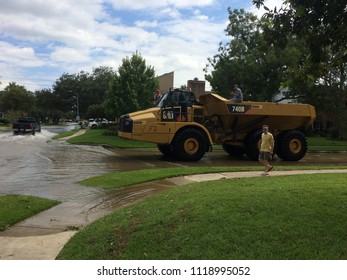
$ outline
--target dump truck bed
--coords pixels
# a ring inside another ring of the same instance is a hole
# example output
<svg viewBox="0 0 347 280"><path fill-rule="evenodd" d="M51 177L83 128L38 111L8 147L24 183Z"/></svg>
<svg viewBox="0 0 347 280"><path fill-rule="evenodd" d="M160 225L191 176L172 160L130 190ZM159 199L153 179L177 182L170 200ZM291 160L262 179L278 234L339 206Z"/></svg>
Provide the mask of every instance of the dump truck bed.
<svg viewBox="0 0 347 280"><path fill-rule="evenodd" d="M315 108L308 104L283 104L271 102L257 102L247 101L240 103L232 102L216 94L208 94L200 96L199 101L205 105L205 114L210 116L217 115L221 121L223 126L223 129L227 131L236 127L239 129L243 127L249 127L261 123L265 123L274 129L285 130L304 127L306 129L312 125L316 117Z"/></svg>

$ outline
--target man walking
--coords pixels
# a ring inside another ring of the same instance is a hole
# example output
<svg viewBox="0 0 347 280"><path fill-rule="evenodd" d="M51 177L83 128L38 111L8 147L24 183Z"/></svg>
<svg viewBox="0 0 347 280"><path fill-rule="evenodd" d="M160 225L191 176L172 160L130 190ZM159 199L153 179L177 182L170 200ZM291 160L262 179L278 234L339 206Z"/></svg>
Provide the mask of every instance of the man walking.
<svg viewBox="0 0 347 280"><path fill-rule="evenodd" d="M263 176L268 175L268 171L269 173L273 168L274 167L269 164L269 160L271 159L271 155L273 154L274 146L274 139L273 135L269 132L269 129L268 125L263 125L262 130L264 131L263 132L261 136L261 142L259 156L259 161L265 168L264 173L262 173Z"/></svg>

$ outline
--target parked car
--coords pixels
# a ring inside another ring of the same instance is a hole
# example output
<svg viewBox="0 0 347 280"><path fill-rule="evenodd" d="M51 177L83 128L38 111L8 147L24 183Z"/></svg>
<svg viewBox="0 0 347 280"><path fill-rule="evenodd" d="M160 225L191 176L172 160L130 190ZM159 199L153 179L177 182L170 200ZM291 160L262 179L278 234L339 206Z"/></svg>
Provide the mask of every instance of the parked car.
<svg viewBox="0 0 347 280"><path fill-rule="evenodd" d="M41 128L40 124L35 118L31 117L22 117L24 118L19 118L18 120L14 122L12 126L13 134L15 135L22 134L26 134L30 133L34 136L36 132L41 132Z"/></svg>
<svg viewBox="0 0 347 280"><path fill-rule="evenodd" d="M92 128L103 127L101 126L106 126L110 123L109 122L107 119L103 118L92 118L88 120L88 127Z"/></svg>

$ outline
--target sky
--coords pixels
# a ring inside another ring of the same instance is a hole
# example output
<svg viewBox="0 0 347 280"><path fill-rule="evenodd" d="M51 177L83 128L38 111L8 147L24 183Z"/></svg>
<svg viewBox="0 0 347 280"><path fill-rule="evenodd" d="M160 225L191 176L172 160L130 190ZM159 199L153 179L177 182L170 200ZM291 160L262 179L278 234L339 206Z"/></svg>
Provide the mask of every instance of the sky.
<svg viewBox="0 0 347 280"><path fill-rule="evenodd" d="M187 81L196 78L204 80L204 68L208 62L208 58L218 53L218 44L230 39L225 36L225 29L228 23L228 6L232 9L244 9L260 15L264 12L255 8L250 0L59 0L0 0L0 90L2 90L11 82L22 85L28 90L51 89L55 81L64 74L77 74L81 71L92 73L93 69L102 66L112 67L116 72L124 58L131 56L138 51L149 66L153 67L157 76L174 71L174 87L186 85ZM283 0L266 0L267 6L271 7L280 6ZM209 89L208 82L205 89Z"/></svg>

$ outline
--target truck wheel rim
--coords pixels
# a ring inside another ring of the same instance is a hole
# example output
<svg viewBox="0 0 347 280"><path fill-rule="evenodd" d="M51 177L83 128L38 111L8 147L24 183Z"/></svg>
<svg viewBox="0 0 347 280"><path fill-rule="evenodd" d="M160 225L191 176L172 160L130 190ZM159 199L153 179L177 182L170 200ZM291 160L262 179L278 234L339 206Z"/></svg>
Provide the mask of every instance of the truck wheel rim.
<svg viewBox="0 0 347 280"><path fill-rule="evenodd" d="M289 146L290 151L294 153L299 153L302 149L302 145L301 141L297 139L294 139L290 141Z"/></svg>
<svg viewBox="0 0 347 280"><path fill-rule="evenodd" d="M199 148L199 144L197 140L193 138L188 138L184 143L184 149L186 153L191 155L195 154L198 150Z"/></svg>

